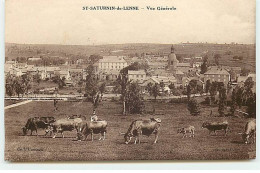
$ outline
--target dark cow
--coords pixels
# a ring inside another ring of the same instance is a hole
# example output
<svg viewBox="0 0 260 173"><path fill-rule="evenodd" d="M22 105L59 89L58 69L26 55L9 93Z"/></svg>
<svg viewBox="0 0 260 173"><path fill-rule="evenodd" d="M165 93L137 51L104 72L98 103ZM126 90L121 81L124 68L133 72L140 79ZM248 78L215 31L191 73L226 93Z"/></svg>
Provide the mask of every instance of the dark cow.
<svg viewBox="0 0 260 173"><path fill-rule="evenodd" d="M90 135L91 133L91 139L93 142L93 134L100 134L100 136L99 140L104 140L105 138L105 133L107 132L106 127L107 129L107 122L104 120L100 120L102 121L98 121L88 122L84 121L79 129L80 131L78 133L78 140L83 140L83 138L85 138L84 140L86 140L89 134Z"/></svg>
<svg viewBox="0 0 260 173"><path fill-rule="evenodd" d="M214 132L216 136L216 131L220 130L224 130L225 132L225 137L227 134L228 129L230 132L229 126L228 128L228 123L229 122L225 121L220 123L216 122L210 123L209 122L205 122L202 124L202 128L207 128L209 130L209 134L211 134L211 132Z"/></svg>
<svg viewBox="0 0 260 173"><path fill-rule="evenodd" d="M242 135L243 142L246 144L250 143L249 142L249 139L252 138L253 138L253 143L255 143L256 137L256 120L254 119L255 120L251 120L246 123L244 132L242 133L238 133Z"/></svg>
<svg viewBox="0 0 260 173"><path fill-rule="evenodd" d="M42 129L47 129L50 124L51 123L55 122L55 118L53 117L32 117L34 118L29 118L27 121L26 125L22 128L23 130L23 134L26 135L29 129L30 131L31 129L31 136L33 131L36 131L36 135L38 136L37 129L41 128ZM48 133L44 134L47 135L47 134Z"/></svg>
<svg viewBox="0 0 260 173"><path fill-rule="evenodd" d="M127 144L131 141L132 137L135 137L135 145L138 141L139 145L141 143L139 135L145 135L149 137L150 135L155 134L155 139L154 143L157 143L159 131L161 124L161 119L157 118L156 119L152 118L148 119L150 120L136 120L132 122L127 132L124 134L125 144Z"/></svg>
<svg viewBox="0 0 260 173"><path fill-rule="evenodd" d="M63 118L65 119L60 119L56 121L55 122L50 124L49 128L46 131L46 133L50 132L50 131L54 133L53 139L54 138L55 138L57 134L57 133L61 133L63 138L64 138L64 136L63 132L66 131L74 131L72 130L76 129L78 133L78 129L81 123L83 122L81 118L77 118L73 119Z"/></svg>

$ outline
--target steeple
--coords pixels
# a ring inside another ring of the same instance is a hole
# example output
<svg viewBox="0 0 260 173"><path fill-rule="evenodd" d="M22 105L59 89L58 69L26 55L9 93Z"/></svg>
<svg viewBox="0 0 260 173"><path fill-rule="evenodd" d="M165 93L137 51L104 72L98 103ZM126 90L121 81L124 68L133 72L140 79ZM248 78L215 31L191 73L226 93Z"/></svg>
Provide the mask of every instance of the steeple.
<svg viewBox="0 0 260 173"><path fill-rule="evenodd" d="M171 53L174 53L175 49L174 50L173 44L171 48Z"/></svg>

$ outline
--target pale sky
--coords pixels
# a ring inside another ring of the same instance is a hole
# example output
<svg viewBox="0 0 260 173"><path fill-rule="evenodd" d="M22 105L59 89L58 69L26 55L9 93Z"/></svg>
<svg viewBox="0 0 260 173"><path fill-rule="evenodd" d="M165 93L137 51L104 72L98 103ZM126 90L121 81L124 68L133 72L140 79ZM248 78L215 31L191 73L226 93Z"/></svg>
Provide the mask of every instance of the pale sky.
<svg viewBox="0 0 260 173"><path fill-rule="evenodd" d="M5 41L11 43L50 44L82 45L97 44L143 43L152 43L173 44L183 42L195 42L226 43L235 42L248 44L255 43L255 0L6 0L6 12ZM82 6L96 6L102 6L139 6L139 8L163 6L176 7L177 11L149 11L145 10L135 11L83 11Z"/></svg>

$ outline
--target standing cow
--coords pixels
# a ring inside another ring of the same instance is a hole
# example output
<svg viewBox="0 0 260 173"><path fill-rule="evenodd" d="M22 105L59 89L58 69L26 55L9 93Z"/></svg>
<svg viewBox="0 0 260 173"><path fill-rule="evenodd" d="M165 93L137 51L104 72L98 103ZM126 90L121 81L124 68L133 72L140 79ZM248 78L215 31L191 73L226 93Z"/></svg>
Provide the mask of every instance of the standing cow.
<svg viewBox="0 0 260 173"><path fill-rule="evenodd" d="M210 123L209 122L205 122L202 124L202 128L207 128L209 130L209 134L211 134L211 132L214 132L216 136L216 131L220 130L224 130L225 132L225 137L227 134L228 130L230 131L228 124L228 123L229 122L225 121L220 123L216 122Z"/></svg>
<svg viewBox="0 0 260 173"><path fill-rule="evenodd" d="M47 129L50 124L54 122L55 122L55 118L53 117L32 117L34 118L29 118L27 121L26 125L22 128L24 136L25 135L26 135L29 129L30 131L31 129L31 134L32 136L32 132L35 131L37 136L38 136L37 129L41 128L42 129ZM47 134L48 133L44 134L47 135Z"/></svg>
<svg viewBox="0 0 260 173"><path fill-rule="evenodd" d="M249 139L252 138L253 138L253 143L255 143L256 137L256 120L254 119L255 120L251 120L246 123L244 132L242 133L238 133L242 135L243 142L246 144L250 143L249 142Z"/></svg>
<svg viewBox="0 0 260 173"><path fill-rule="evenodd" d="M63 138L64 138L64 136L63 132L66 131L74 131L72 130L76 129L78 133L78 129L81 123L83 122L81 118L77 118L73 119L63 118L65 119L60 119L55 122L51 124L50 125L49 129L45 131L47 132L45 133L48 133L50 131L54 133L53 139L54 138L55 138L57 134L57 133L61 133Z"/></svg>
<svg viewBox="0 0 260 173"><path fill-rule="evenodd" d="M79 129L80 131L78 133L78 140L83 140L83 138L87 139L88 135L92 134L91 135L91 139L93 142L93 134L100 134L100 136L99 140L103 140L105 139L105 135L107 131L106 129L107 127L107 122L103 120L99 121L87 122L85 121L83 122Z"/></svg>
<svg viewBox="0 0 260 173"><path fill-rule="evenodd" d="M157 118L156 119L152 118L148 119L150 120L136 120L132 122L127 132L126 133L122 133L124 134L125 144L127 144L131 141L132 137L135 137L135 144L138 142L140 145L140 135L145 135L149 137L150 135L155 134L155 139L154 143L157 143L159 131L161 124L161 119Z"/></svg>

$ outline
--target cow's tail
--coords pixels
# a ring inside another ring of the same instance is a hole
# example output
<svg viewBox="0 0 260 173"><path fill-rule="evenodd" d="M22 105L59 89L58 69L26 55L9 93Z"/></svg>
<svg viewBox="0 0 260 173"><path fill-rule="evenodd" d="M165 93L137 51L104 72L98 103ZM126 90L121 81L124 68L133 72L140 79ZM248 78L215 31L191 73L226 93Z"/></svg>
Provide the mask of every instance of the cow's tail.
<svg viewBox="0 0 260 173"><path fill-rule="evenodd" d="M231 134L232 132L229 126L227 128L227 132L228 130Z"/></svg>

